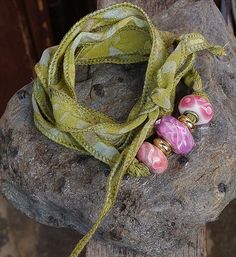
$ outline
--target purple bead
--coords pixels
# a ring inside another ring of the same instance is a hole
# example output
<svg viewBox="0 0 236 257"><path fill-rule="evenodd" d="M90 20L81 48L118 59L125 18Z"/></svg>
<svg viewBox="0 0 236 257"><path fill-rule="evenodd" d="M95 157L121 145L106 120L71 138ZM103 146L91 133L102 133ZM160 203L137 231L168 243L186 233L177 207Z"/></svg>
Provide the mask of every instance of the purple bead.
<svg viewBox="0 0 236 257"><path fill-rule="evenodd" d="M157 134L171 144L173 151L178 154L186 154L190 152L193 148L195 144L193 137L189 130L185 125L175 118L171 116L165 116L161 119L156 121L155 127L156 129Z"/></svg>

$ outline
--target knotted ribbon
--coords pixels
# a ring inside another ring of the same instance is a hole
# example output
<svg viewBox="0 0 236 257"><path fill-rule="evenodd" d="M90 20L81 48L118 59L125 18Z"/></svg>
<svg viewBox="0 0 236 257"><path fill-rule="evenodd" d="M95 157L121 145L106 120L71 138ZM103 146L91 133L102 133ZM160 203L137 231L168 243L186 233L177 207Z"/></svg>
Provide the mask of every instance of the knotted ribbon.
<svg viewBox="0 0 236 257"><path fill-rule="evenodd" d="M171 33L158 30L151 21L147 14L140 8L130 3L123 3L111 6L105 9L99 10L86 16L74 25L62 40L59 46L52 47L45 50L39 62L35 67L37 77L34 82L32 99L34 111L34 121L36 126L46 137L66 147L74 149L84 154L88 154L109 165L111 169L108 181L107 191L103 207L96 222L75 248L69 257L76 257L82 251L114 204L122 178L126 172L132 176L148 176L150 173L147 167L135 158L137 152L143 141L154 133L154 124L156 120L173 111L176 87L181 78L198 94L202 94L202 85L200 76L193 66L196 52L206 49L216 55L224 55L223 47L209 44L201 34L193 33L177 36ZM104 63L123 64L138 63L136 62L148 61L142 95L130 112L125 122L119 123L109 116L87 107L78 101L75 90L76 65L88 65Z"/></svg>

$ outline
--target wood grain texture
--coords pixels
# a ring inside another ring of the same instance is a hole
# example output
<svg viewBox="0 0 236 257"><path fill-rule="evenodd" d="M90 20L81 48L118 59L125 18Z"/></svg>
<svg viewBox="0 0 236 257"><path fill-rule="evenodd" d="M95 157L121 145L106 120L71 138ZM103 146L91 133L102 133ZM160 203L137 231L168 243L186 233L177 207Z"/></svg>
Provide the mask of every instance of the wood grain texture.
<svg viewBox="0 0 236 257"><path fill-rule="evenodd" d="M79 233L74 231L70 229L59 229L52 227L43 225L35 222L34 220L30 219L17 210L11 205L0 195L0 257L68 257L70 254L74 246L81 237ZM80 257L85 257L85 253L82 253Z"/></svg>
<svg viewBox="0 0 236 257"><path fill-rule="evenodd" d="M148 257L148 255L139 254L126 248L124 248L113 245L106 244L101 242L97 240L93 240L88 244L86 252L86 257ZM205 257L207 256L206 247L206 231L205 227L202 227L193 237L191 241L184 247L173 253L166 255L166 257ZM162 257L159 255L155 256L158 257Z"/></svg>

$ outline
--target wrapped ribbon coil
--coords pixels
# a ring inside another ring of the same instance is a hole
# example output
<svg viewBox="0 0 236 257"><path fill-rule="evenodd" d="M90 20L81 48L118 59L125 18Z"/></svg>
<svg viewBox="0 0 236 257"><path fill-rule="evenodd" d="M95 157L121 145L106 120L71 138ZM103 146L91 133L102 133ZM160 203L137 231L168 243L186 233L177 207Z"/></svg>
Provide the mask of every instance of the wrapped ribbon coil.
<svg viewBox="0 0 236 257"><path fill-rule="evenodd" d="M88 15L75 24L62 40L59 46L52 47L45 50L39 62L35 67L37 77L34 82L32 99L34 111L34 121L36 126L46 137L66 147L74 149L84 154L88 154L109 165L111 169L107 187L107 192L103 207L96 222L72 252L71 257L76 257L82 251L114 204L122 178L126 172L132 176L146 176L150 174L149 169L135 158L137 152L143 141L154 133L154 125L156 120L173 111L176 87L182 77L187 85L192 86L194 91L198 94L202 94L202 86L200 76L193 66L196 52L206 49L216 55L224 55L224 48L209 44L201 34L195 33L185 34L178 36L168 32L160 31L155 27L146 13L140 8L129 3L121 3L95 12ZM78 101L75 91L76 65L87 65L104 63L123 64L138 63L136 62L148 61L142 95L131 111L125 122L119 123L107 115L86 107ZM174 42L176 46L173 51Z"/></svg>

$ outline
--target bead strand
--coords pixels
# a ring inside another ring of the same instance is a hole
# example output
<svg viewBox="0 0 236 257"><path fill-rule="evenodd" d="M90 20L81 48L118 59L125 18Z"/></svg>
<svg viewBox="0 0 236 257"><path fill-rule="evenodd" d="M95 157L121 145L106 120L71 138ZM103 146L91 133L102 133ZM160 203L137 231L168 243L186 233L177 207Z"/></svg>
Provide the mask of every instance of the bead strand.
<svg viewBox="0 0 236 257"><path fill-rule="evenodd" d="M152 172L156 174L161 174L167 169L168 165L168 158L173 152L177 154L185 155L192 151L195 145L193 137L191 133L195 131L195 125L200 125L209 123L213 116L213 110L212 106L206 99L201 96L197 95L188 95L182 98L178 106L179 111L181 115L177 119L169 115L165 116L160 119L156 121L155 128L156 132L159 137L154 139L152 144L148 142L144 142L141 146L137 154L137 158L146 165L150 170Z"/></svg>

